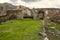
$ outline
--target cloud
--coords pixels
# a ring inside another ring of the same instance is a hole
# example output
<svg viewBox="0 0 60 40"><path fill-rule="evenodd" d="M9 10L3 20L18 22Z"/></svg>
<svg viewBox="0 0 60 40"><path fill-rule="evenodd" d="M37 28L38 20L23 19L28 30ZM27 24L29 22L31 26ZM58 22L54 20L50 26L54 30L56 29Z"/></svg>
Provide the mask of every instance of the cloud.
<svg viewBox="0 0 60 40"><path fill-rule="evenodd" d="M11 0L9 1L15 2L19 1L17 0Z"/></svg>
<svg viewBox="0 0 60 40"><path fill-rule="evenodd" d="M23 0L21 1L28 2L35 2L40 0Z"/></svg>
<svg viewBox="0 0 60 40"><path fill-rule="evenodd" d="M19 0L11 0L9 1L13 4L17 4L17 1Z"/></svg>
<svg viewBox="0 0 60 40"><path fill-rule="evenodd" d="M18 1L20 5L22 5L26 6L30 8L34 8L32 7L37 8L60 8L60 0L44 0L34 1L34 2L30 0L30 2L20 1L22 0Z"/></svg>
<svg viewBox="0 0 60 40"><path fill-rule="evenodd" d="M0 3L8 2L10 0L0 0Z"/></svg>
<svg viewBox="0 0 60 40"><path fill-rule="evenodd" d="M1 3L7 2L15 5L23 5L27 7L31 8L35 7L33 8L60 8L60 0L34 0L36 1L32 0L12 0L14 1L10 0L0 0L0 4Z"/></svg>

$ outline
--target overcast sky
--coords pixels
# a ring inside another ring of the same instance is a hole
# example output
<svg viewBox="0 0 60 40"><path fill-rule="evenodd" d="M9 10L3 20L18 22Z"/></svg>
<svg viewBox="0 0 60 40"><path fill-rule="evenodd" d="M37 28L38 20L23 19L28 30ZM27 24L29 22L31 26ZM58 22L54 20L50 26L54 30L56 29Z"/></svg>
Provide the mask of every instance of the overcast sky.
<svg viewBox="0 0 60 40"><path fill-rule="evenodd" d="M37 8L60 8L60 0L0 0L0 4L1 3L7 2L15 5L23 5L29 7L30 8L34 8L32 7Z"/></svg>

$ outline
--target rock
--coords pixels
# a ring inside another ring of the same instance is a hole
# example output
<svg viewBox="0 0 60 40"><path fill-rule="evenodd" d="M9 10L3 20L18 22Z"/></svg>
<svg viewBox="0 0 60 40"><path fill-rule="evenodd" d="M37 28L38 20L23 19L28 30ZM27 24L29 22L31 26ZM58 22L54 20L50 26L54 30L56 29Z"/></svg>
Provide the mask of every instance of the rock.
<svg viewBox="0 0 60 40"><path fill-rule="evenodd" d="M45 40L49 40L46 36L44 39Z"/></svg>
<svg viewBox="0 0 60 40"><path fill-rule="evenodd" d="M47 36L47 34L43 32L39 32L39 34L46 36Z"/></svg>
<svg viewBox="0 0 60 40"><path fill-rule="evenodd" d="M55 29L55 27L51 27L49 28Z"/></svg>

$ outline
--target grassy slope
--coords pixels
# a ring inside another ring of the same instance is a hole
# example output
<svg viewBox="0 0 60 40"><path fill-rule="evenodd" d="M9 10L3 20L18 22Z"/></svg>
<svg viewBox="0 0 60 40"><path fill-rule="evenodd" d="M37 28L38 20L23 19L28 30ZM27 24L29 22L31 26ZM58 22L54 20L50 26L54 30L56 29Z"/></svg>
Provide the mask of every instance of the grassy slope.
<svg viewBox="0 0 60 40"><path fill-rule="evenodd" d="M0 25L0 40L41 40L41 38L38 34L38 33L40 30L41 24L42 24L41 20L35 20L29 19L25 19L23 20L18 20L8 21L6 22L2 25Z"/></svg>

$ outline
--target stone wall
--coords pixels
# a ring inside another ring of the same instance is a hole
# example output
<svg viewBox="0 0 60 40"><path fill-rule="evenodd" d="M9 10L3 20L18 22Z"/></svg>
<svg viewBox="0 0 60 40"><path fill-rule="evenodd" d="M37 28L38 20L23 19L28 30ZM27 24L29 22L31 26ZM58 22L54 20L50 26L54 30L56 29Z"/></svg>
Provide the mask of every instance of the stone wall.
<svg viewBox="0 0 60 40"><path fill-rule="evenodd" d="M22 19L23 19L23 14L21 10L17 10L16 9L12 10L7 10L7 14L9 17L10 18Z"/></svg>
<svg viewBox="0 0 60 40"><path fill-rule="evenodd" d="M60 23L60 9L58 8L41 8L39 9L32 9L33 20L34 19L39 19L44 18L45 13L46 9L48 11L48 15L47 15L49 19L50 20L57 23Z"/></svg>

